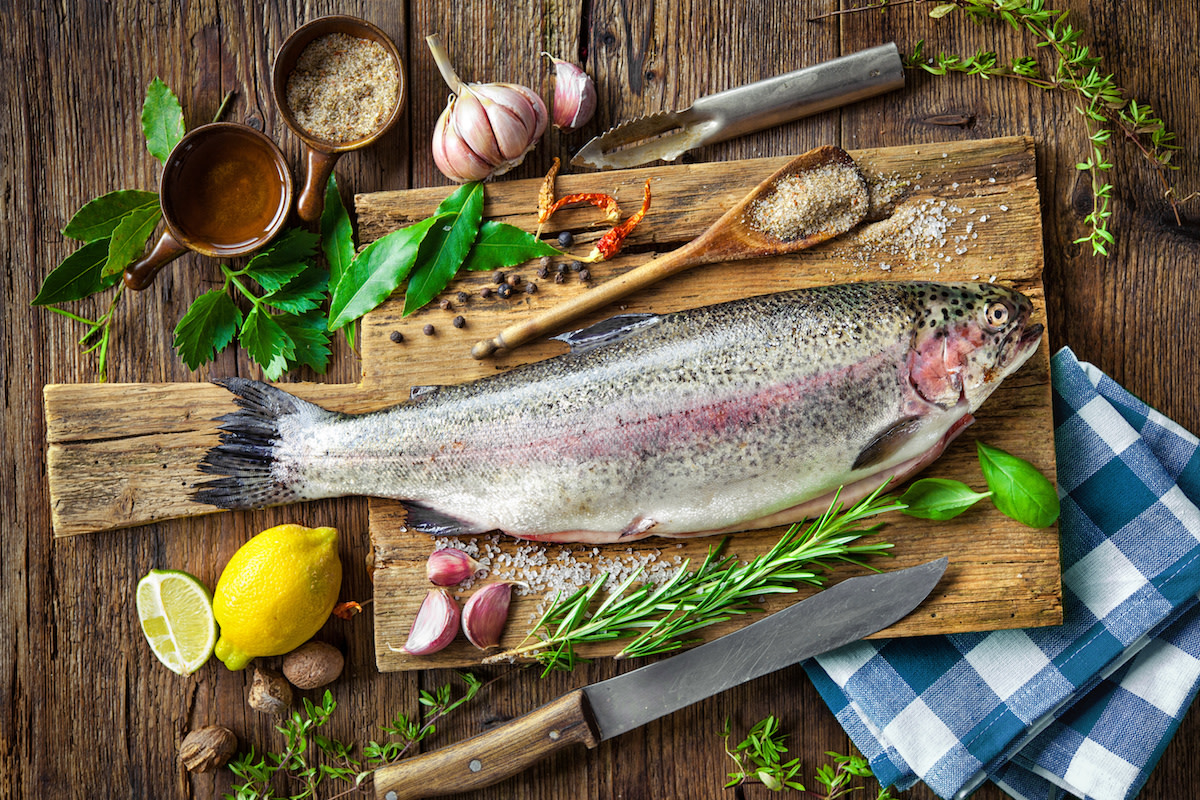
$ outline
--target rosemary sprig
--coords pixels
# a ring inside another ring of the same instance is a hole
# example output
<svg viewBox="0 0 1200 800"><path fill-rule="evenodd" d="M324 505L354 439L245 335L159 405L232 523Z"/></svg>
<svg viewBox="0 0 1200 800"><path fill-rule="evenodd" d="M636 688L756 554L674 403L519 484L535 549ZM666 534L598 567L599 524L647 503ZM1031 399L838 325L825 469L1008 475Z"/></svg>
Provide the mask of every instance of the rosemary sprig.
<svg viewBox="0 0 1200 800"><path fill-rule="evenodd" d="M862 526L860 522L886 512L903 510L906 506L891 496L883 496L883 486L845 511L837 497L825 512L806 526L794 524L770 551L742 564L735 555L717 556L725 543L711 549L699 567L691 571L687 560L667 581L659 585L639 581L642 571L635 572L592 608L608 578L606 573L590 585L583 587L566 597L559 593L520 646L487 659L485 663L508 660L518 656L532 657L544 666L543 676L554 670L571 670L579 660L576 650L579 645L631 638L615 658L641 657L672 652L696 642L690 635L700 629L758 609L753 600L759 596L795 592L800 585L823 586L824 576L819 572L837 561L865 566L861 559L887 551L893 545L879 541L861 543L857 540L877 531L880 525Z"/></svg>
<svg viewBox="0 0 1200 800"><path fill-rule="evenodd" d="M1090 231L1074 241L1089 244L1094 254L1107 256L1115 239L1109 228L1113 187L1104 175L1114 168L1107 151L1116 131L1150 163L1178 223L1182 225L1177 204L1194 196L1178 199L1166 177L1167 171L1178 168L1170 163L1174 152L1179 149L1173 134L1147 104L1140 103L1116 83L1112 74L1104 72L1102 62L1082 40L1082 31L1068 23L1068 12L1047 8L1044 0L950 0L882 0L882 2L814 17L933 2L929 17L940 18L961 10L972 22L1002 21L1016 30L1024 30L1036 37L1036 47L1053 54L1053 69L1043 67L1035 56L1017 56L1005 62L994 52L981 49L969 57L942 53L926 59L923 39L906 60L906 66L940 76L955 72L987 78L1011 78L1041 89L1063 91L1075 97L1075 109L1088 124L1089 155L1075 164L1078 171L1089 173L1093 203L1085 221Z"/></svg>

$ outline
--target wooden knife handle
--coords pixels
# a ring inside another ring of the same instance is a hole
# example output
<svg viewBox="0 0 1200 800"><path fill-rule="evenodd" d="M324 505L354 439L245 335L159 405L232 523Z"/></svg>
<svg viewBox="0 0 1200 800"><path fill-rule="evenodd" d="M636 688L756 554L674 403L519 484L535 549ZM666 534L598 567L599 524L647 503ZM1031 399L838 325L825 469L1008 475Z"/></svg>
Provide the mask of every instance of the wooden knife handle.
<svg viewBox="0 0 1200 800"><path fill-rule="evenodd" d="M544 706L493 729L456 744L379 769L374 776L376 800L409 800L474 790L488 786L519 773L537 761L569 745L581 743L590 749L598 745L599 739L587 700L581 690L575 690Z"/></svg>

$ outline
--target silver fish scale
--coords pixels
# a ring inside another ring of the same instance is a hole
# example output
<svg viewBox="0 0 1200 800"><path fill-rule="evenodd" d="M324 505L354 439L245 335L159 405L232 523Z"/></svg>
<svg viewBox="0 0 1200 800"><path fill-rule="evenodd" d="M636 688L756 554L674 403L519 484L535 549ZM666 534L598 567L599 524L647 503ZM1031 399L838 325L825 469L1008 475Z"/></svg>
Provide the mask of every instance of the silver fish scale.
<svg viewBox="0 0 1200 800"><path fill-rule="evenodd" d="M474 383L445 387L384 411L358 416L297 417L283 421L276 451L276 478L290 482L304 498L357 494L394 497L419 503L462 521L464 531L500 530L530 536L567 531L591 532L576 538L610 540L640 521L656 534L681 535L748 524L921 454L966 412L927 402L914 391L905 365L917 336L946 335L946 322L968 319L997 297L1025 298L1000 286L860 283L780 293L671 314L613 343L522 367ZM920 417L922 435L880 464L855 472L854 460L880 434L907 417ZM986 396L1003 375L976 390Z"/></svg>

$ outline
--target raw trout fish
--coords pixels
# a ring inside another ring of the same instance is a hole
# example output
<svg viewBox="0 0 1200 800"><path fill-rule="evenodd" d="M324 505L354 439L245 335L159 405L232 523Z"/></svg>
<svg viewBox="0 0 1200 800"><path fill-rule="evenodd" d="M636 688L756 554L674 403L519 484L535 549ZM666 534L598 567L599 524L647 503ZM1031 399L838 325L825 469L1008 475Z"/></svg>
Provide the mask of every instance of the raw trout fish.
<svg viewBox="0 0 1200 800"><path fill-rule="evenodd" d="M839 488L846 503L860 498L888 479L902 479L935 460L997 386L1036 351L1044 326L1030 323L1031 302L1019 292L998 285L871 282L838 285L767 295L664 315L623 315L562 337L572 348L565 354L470 383L424 389L397 406L357 416L331 412L263 383L233 377L217 381L235 394L241 410L222 417L222 442L207 454L200 468L222 477L199 485L196 500L224 508L247 509L349 494L396 498L409 506L409 527L441 535L498 531L531 540L601 542L723 533L786 524L823 511Z"/></svg>

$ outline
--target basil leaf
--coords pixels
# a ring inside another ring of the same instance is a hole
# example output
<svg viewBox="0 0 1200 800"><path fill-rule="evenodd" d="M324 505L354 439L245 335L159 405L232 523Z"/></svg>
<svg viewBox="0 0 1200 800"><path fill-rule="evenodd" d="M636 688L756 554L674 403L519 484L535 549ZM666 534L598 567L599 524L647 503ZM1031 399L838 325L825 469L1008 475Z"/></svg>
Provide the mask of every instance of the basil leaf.
<svg viewBox="0 0 1200 800"><path fill-rule="evenodd" d="M336 286L354 258L355 254L352 224L337 187L336 177L331 173L326 189L324 206L320 222L321 245L328 264L330 285Z"/></svg>
<svg viewBox="0 0 1200 800"><path fill-rule="evenodd" d="M439 205L439 209L459 204L457 213L451 212L446 224L433 226L421 244L416 266L408 282L403 315L408 316L429 302L449 284L469 252L479 232L483 203L483 188L481 183L466 184Z"/></svg>
<svg viewBox="0 0 1200 800"><path fill-rule="evenodd" d="M102 270L108 258L108 238L86 244L72 253L47 275L31 305L43 306L78 300L112 286L116 281L116 276L103 276Z"/></svg>
<svg viewBox="0 0 1200 800"><path fill-rule="evenodd" d="M170 152L182 138L185 130L182 109L177 97L166 84L156 77L148 87L142 110L141 120L148 151L161 163L165 163Z"/></svg>
<svg viewBox="0 0 1200 800"><path fill-rule="evenodd" d="M1058 495L1052 483L1027 461L978 441L977 448L981 469L992 494L993 502L1002 513L1019 522L1033 528L1043 528L1049 526L1058 518L1060 511Z"/></svg>
<svg viewBox="0 0 1200 800"><path fill-rule="evenodd" d="M295 314L302 314L318 307L324 298L329 284L329 275L325 270L309 267L277 291L263 295L261 301L275 308Z"/></svg>
<svg viewBox="0 0 1200 800"><path fill-rule="evenodd" d="M241 273L255 280L266 292L276 292L307 269L316 249L318 235L299 228L291 228L279 236L269 248L258 253L249 261Z"/></svg>
<svg viewBox="0 0 1200 800"><path fill-rule="evenodd" d="M446 224L452 215L443 214L434 216L388 234L373 242L357 255L333 291L329 311L329 330L334 331L374 309L388 297L410 273L423 240L432 226Z"/></svg>
<svg viewBox="0 0 1200 800"><path fill-rule="evenodd" d="M489 220L482 224L479 235L462 268L473 271L485 271L513 266L537 257L561 255L562 252L540 239L513 225Z"/></svg>
<svg viewBox="0 0 1200 800"><path fill-rule="evenodd" d="M210 291L198 297L179 321L174 330L174 346L181 359L190 369L195 370L202 364L212 361L232 340L242 320L242 313L224 288Z"/></svg>
<svg viewBox="0 0 1200 800"><path fill-rule="evenodd" d="M247 315L240 331L239 342L251 358L262 367L265 376L271 380L277 379L286 369L288 360L295 355L295 344L288 334L271 316L256 305Z"/></svg>
<svg viewBox="0 0 1200 800"><path fill-rule="evenodd" d="M288 370L300 365L311 367L317 374L324 374L331 354L325 320L320 312L303 315L285 314L274 318L295 345L295 354L288 359Z"/></svg>
<svg viewBox="0 0 1200 800"><path fill-rule="evenodd" d="M134 209L151 204L156 204L160 201L156 193L137 190L118 190L103 195L88 202L73 215L62 232L64 236L89 242L110 237L121 218Z"/></svg>
<svg viewBox="0 0 1200 800"><path fill-rule="evenodd" d="M925 478L913 482L901 496L898 501L908 506L901 513L914 517L933 520L948 520L964 512L980 500L989 496L985 493L977 493L964 483L956 480L933 478Z"/></svg>
<svg viewBox="0 0 1200 800"><path fill-rule="evenodd" d="M118 223L109 242L107 261L102 270L104 277L118 275L144 253L146 244L162 216L158 202L131 209Z"/></svg>

